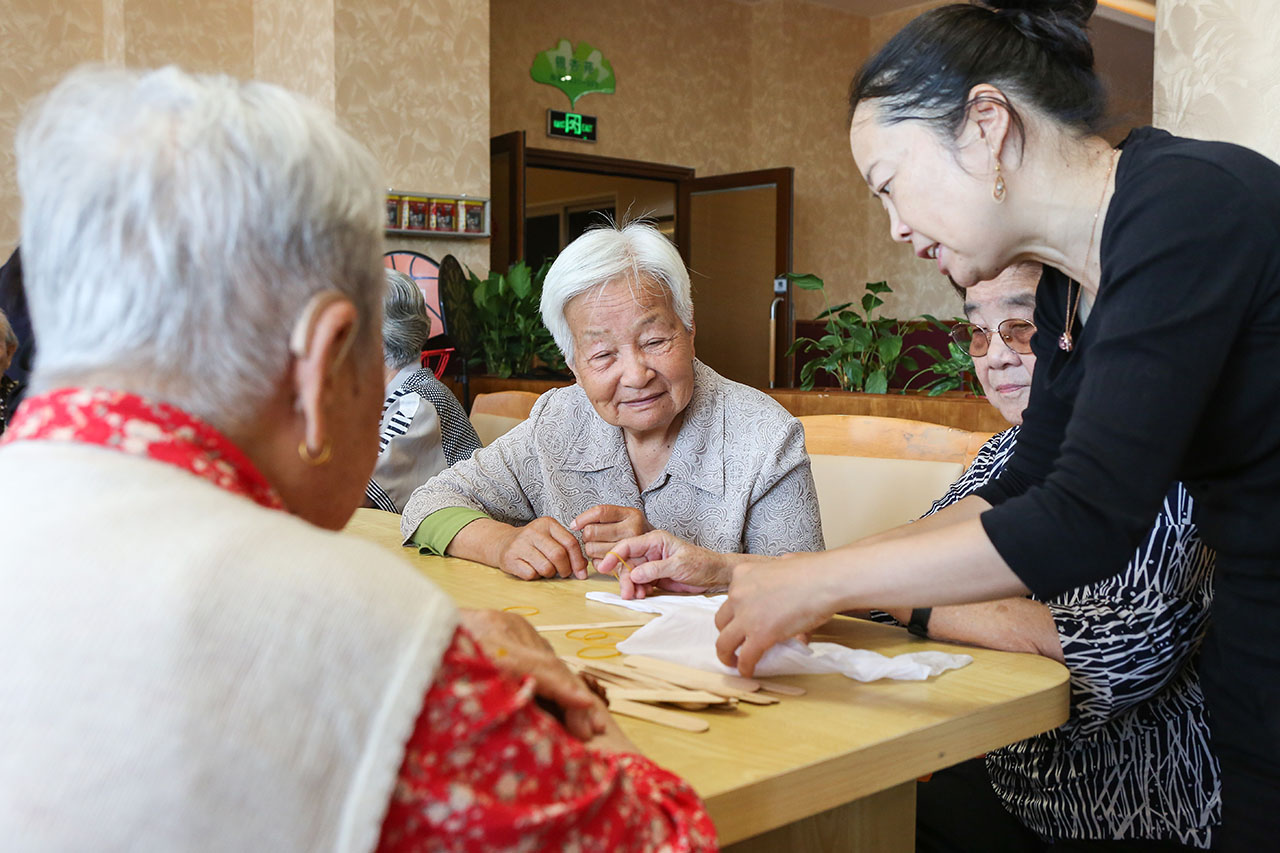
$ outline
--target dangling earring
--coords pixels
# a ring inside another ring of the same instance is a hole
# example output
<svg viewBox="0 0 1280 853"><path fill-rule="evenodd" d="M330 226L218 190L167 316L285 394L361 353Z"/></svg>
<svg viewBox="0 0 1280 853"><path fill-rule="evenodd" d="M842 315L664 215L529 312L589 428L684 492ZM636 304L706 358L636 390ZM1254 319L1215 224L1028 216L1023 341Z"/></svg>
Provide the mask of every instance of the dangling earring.
<svg viewBox="0 0 1280 853"><path fill-rule="evenodd" d="M1005 182L1001 173L999 160L995 160L995 179L992 192L993 199L997 204L1004 202L1006 195L1006 187Z"/></svg>
<svg viewBox="0 0 1280 853"><path fill-rule="evenodd" d="M331 457L332 447L332 440L327 437L319 453L313 456L310 451L305 439L299 442L298 449L298 453L301 459L310 466L315 467L323 465L329 461Z"/></svg>

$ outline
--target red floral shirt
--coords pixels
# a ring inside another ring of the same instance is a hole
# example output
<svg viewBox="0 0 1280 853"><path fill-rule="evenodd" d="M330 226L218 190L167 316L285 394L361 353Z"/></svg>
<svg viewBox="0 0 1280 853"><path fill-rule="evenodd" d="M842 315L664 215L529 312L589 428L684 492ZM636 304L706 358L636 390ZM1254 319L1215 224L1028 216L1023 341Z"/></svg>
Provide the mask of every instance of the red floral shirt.
<svg viewBox="0 0 1280 853"><path fill-rule="evenodd" d="M569 735L556 720L533 703L533 679L516 681L500 673L461 627L445 653L409 741L381 833L379 851L575 850L580 851L691 851L716 850L715 828L701 803L688 784L639 755L596 753ZM172 406L124 392L101 389L62 389L27 399L0 440L0 444L31 440L90 444L171 464L269 508L285 509L274 489L237 447L213 427Z"/></svg>

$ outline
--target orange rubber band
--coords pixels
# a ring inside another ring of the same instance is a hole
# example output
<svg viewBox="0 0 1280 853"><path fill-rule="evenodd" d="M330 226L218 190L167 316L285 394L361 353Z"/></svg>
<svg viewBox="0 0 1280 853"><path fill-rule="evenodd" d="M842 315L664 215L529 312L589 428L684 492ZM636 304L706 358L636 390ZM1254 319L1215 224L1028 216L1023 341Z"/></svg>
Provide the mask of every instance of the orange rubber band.
<svg viewBox="0 0 1280 853"><path fill-rule="evenodd" d="M593 641L607 639L611 636L608 631L597 629L584 629L580 628L570 630L566 632L566 637L570 639L582 641Z"/></svg>
<svg viewBox="0 0 1280 853"><path fill-rule="evenodd" d="M503 611L526 617L536 615L540 612L538 608L526 605L511 605L513 606L504 607Z"/></svg>
<svg viewBox="0 0 1280 853"><path fill-rule="evenodd" d="M622 655L622 652L611 646L588 646L578 650L577 656L586 659L600 659L609 658Z"/></svg>

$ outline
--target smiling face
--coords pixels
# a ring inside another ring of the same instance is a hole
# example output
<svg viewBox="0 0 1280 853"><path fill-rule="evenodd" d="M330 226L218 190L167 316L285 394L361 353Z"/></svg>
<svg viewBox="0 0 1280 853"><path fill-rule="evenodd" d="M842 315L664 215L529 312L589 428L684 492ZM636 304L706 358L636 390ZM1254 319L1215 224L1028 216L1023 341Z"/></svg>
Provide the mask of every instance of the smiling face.
<svg viewBox="0 0 1280 853"><path fill-rule="evenodd" d="M911 243L918 257L935 259L940 273L948 275L963 287L992 278L1009 263L1001 255L1001 236L1004 229L1003 206L993 201L994 165L991 149L975 125L969 123L955 142L949 144L922 121L908 120L883 125L876 100L860 102L854 114L850 131L851 150L858 169L889 214L892 239Z"/></svg>
<svg viewBox="0 0 1280 853"><path fill-rule="evenodd" d="M1033 320L1035 293L1041 272L1039 264L1020 264L1009 268L992 280L976 284L966 289L964 311L969 322L991 331L989 347L985 355L973 358L976 375L988 399L1012 425L1021 425L1023 411L1027 405L1035 362L1035 355L1015 353L995 330L1006 319Z"/></svg>
<svg viewBox="0 0 1280 853"><path fill-rule="evenodd" d="M670 428L689 403L693 392L694 334L686 329L672 308L669 295L659 285L633 286L621 279L577 295L566 304L564 312L574 340L574 357L571 369L600 418L636 436L646 436Z"/></svg>

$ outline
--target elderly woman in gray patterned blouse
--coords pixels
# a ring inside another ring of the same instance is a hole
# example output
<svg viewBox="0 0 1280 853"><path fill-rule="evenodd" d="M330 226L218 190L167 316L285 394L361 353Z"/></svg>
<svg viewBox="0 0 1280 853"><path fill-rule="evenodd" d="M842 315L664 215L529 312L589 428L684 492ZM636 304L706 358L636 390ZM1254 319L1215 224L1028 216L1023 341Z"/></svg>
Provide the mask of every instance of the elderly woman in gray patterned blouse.
<svg viewBox="0 0 1280 853"><path fill-rule="evenodd" d="M673 245L648 223L633 223L589 231L566 248L547 273L541 307L543 316L576 379L576 385L547 392L536 403L528 419L489 446L431 479L412 494L402 517L402 534L426 551L480 561L522 578L587 576L587 559L600 560L616 542L657 527L713 551L774 554L823 548L816 494L800 423L764 393L725 379L695 359L693 314L688 273Z"/></svg>

